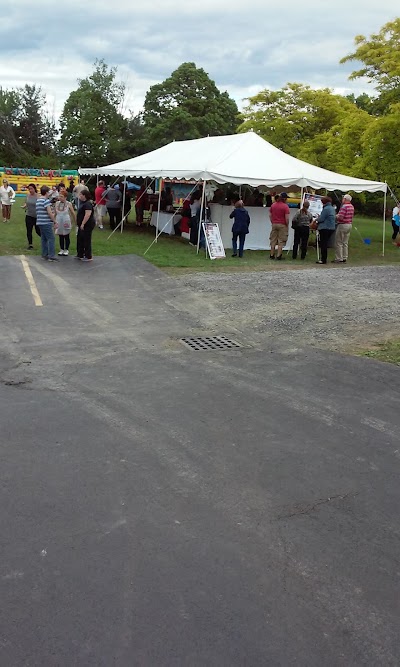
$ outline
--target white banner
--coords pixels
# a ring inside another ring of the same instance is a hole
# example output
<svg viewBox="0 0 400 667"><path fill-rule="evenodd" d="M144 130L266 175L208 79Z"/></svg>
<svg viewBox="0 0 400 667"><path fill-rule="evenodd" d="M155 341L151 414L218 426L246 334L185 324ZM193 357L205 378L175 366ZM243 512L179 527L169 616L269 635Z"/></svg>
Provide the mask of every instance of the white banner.
<svg viewBox="0 0 400 667"><path fill-rule="evenodd" d="M211 259L226 258L224 247L223 245L219 227L217 223L210 222L206 222L201 224L202 225L207 245L208 252Z"/></svg>
<svg viewBox="0 0 400 667"><path fill-rule="evenodd" d="M304 201L309 201L310 204L309 211L313 216L318 217L322 211L323 205L321 200L323 196L306 193L305 192L302 204L303 206Z"/></svg>

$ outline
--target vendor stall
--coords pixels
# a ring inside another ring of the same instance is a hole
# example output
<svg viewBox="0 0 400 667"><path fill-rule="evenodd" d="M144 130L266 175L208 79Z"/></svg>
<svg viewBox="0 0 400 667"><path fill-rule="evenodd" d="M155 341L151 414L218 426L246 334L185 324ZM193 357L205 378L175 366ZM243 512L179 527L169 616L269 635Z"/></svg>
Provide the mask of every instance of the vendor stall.
<svg viewBox="0 0 400 667"><path fill-rule="evenodd" d="M315 166L286 154L253 132L240 134L183 141L175 141L152 152L118 163L95 169L80 169L80 173L113 176L140 177L192 180L203 186L200 219L205 206L204 195L207 183L246 185L257 188L263 186L270 188L280 186L286 189L297 185L303 193L306 189L348 192L384 192L383 237L383 255L385 238L385 219L387 184L343 175ZM257 222L257 216L265 214L265 237L268 238L268 216L265 210L254 214L253 242L250 236L246 247L262 246L262 221ZM225 243L227 243L226 211L216 209L215 216L220 216L224 229ZM156 239L163 227L160 223L160 194L158 205L158 224L156 224Z"/></svg>
<svg viewBox="0 0 400 667"><path fill-rule="evenodd" d="M246 238L246 250L270 250L269 238L271 230L271 224L269 216L270 209L266 207L245 207L250 216L250 222L249 233ZM217 204L210 204L212 221L218 223L224 247L229 248L232 244L232 220L229 216L233 209L232 206L228 206ZM291 222L298 209L290 208L289 236L284 250L288 250L292 248L294 235L294 231L291 227Z"/></svg>
<svg viewBox="0 0 400 667"><path fill-rule="evenodd" d="M157 216L158 218L158 229L159 233L164 233L170 235L174 235L175 233L174 227L180 220L182 216L178 213L171 213L161 212L153 211L150 222L150 225L157 227Z"/></svg>

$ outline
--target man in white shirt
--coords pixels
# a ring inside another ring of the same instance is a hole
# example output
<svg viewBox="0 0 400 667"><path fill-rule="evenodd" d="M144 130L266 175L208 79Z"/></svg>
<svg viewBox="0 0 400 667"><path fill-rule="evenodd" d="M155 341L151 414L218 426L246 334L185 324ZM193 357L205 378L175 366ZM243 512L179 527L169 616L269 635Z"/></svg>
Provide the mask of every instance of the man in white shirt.
<svg viewBox="0 0 400 667"><path fill-rule="evenodd" d="M11 207L15 200L15 192L9 184L7 179L3 179L3 183L0 189L0 199L2 207L3 223L9 222L11 215Z"/></svg>

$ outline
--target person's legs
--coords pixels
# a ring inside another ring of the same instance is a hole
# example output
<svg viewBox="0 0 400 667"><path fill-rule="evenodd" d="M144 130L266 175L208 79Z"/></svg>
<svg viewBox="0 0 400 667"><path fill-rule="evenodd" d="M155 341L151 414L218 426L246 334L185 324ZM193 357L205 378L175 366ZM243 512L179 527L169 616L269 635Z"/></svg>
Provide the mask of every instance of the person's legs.
<svg viewBox="0 0 400 667"><path fill-rule="evenodd" d="M197 246L198 228L198 224L196 216L191 218L190 237L190 243Z"/></svg>
<svg viewBox="0 0 400 667"><path fill-rule="evenodd" d="M300 237L301 249L301 260L305 259L307 253L308 243L310 231L309 227L305 225L304 225L300 227L300 233L301 239Z"/></svg>
<svg viewBox="0 0 400 667"><path fill-rule="evenodd" d="M110 222L110 227L112 230L115 229L115 209L109 208L108 210Z"/></svg>
<svg viewBox="0 0 400 667"><path fill-rule="evenodd" d="M83 231L79 228L78 227L77 242L77 255L81 260L84 256L84 231Z"/></svg>
<svg viewBox="0 0 400 667"><path fill-rule="evenodd" d="M11 216L11 205L6 205L5 208L5 218L8 222L10 220Z"/></svg>
<svg viewBox="0 0 400 667"><path fill-rule="evenodd" d="M348 224L339 225L344 228L342 231L343 256L343 260L345 263L348 259L348 249L349 239L352 227L352 225Z"/></svg>
<svg viewBox="0 0 400 667"><path fill-rule="evenodd" d="M143 223L143 213L144 209L140 205L136 205L135 207L136 213L136 222L139 226L140 225Z"/></svg>
<svg viewBox="0 0 400 667"><path fill-rule="evenodd" d="M83 237L84 253L85 256L88 260L92 259L92 246L91 242L92 238L93 226L91 225L92 226L85 225L83 233Z"/></svg>
<svg viewBox="0 0 400 667"><path fill-rule="evenodd" d="M68 252L69 251L70 243L70 234L68 234L64 236L64 250Z"/></svg>
<svg viewBox="0 0 400 667"><path fill-rule="evenodd" d="M243 257L246 234L244 233L240 233L239 236L239 257Z"/></svg>
<svg viewBox="0 0 400 667"><path fill-rule="evenodd" d="M5 223L7 221L6 218L6 207L3 203L2 205L2 212L3 222Z"/></svg>
<svg viewBox="0 0 400 667"><path fill-rule="evenodd" d="M342 262L344 258L343 253L344 231L344 224L338 224L336 229L335 252L335 261Z"/></svg>
<svg viewBox="0 0 400 667"><path fill-rule="evenodd" d="M233 256L237 256L237 243L238 233L234 232L232 232L232 242Z"/></svg>
<svg viewBox="0 0 400 667"><path fill-rule="evenodd" d="M35 218L34 218L30 216L26 215L25 220L26 225L26 229L28 245L30 248L33 244L33 239L32 234L33 228L36 222Z"/></svg>
<svg viewBox="0 0 400 667"><path fill-rule="evenodd" d="M393 231L392 240L395 240L399 232L399 227L396 223L395 220L392 220L392 225Z"/></svg>
<svg viewBox="0 0 400 667"><path fill-rule="evenodd" d="M44 229L45 225L40 225L41 237L41 253L42 257L47 259L48 255L48 246L47 241L46 230Z"/></svg>
<svg viewBox="0 0 400 667"><path fill-rule="evenodd" d="M270 258L274 258L275 254L275 250L278 240L278 225L276 225L272 224L270 236Z"/></svg>
<svg viewBox="0 0 400 667"><path fill-rule="evenodd" d="M300 242L301 234L301 227L296 227L294 231L294 238L292 254L292 258L295 259L297 258L298 248Z"/></svg>
<svg viewBox="0 0 400 667"><path fill-rule="evenodd" d="M278 244L277 259L281 259L282 257L283 249L286 244L288 236L288 230L286 226L287 225L278 225Z"/></svg>
<svg viewBox="0 0 400 667"><path fill-rule="evenodd" d="M117 226L121 223L122 217L122 209L117 209L116 212L116 226Z"/></svg>
<svg viewBox="0 0 400 667"><path fill-rule="evenodd" d="M42 253L42 257L55 259L55 239L53 225L52 223L48 223L50 224L41 225L41 237Z"/></svg>
<svg viewBox="0 0 400 667"><path fill-rule="evenodd" d="M329 232L333 230L321 229L323 230L319 230L321 256L321 258L322 263L325 264L327 263L327 256L328 240L330 235Z"/></svg>
<svg viewBox="0 0 400 667"><path fill-rule="evenodd" d="M65 237L63 235L59 235L59 239L60 249L62 251L64 251L65 246L64 241L65 243Z"/></svg>

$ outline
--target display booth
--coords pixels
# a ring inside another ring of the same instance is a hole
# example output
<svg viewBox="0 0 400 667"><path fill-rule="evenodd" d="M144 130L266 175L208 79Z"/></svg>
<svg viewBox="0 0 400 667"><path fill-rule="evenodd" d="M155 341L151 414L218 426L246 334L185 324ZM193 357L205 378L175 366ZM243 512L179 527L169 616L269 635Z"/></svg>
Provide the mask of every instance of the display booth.
<svg viewBox="0 0 400 667"><path fill-rule="evenodd" d="M383 231L383 255L385 239L385 220L387 183L366 180L340 174L315 166L286 154L253 132L242 134L214 137L184 141L175 141L152 152L111 165L94 169L79 169L80 173L97 175L191 180L203 187L203 196L201 204L201 213L205 206L204 197L207 183L230 184L238 186L246 185L256 188L263 186L270 188L280 186L287 189L297 185L303 192L309 189L346 192L384 192ZM268 249L268 234L269 219L266 209L260 207L258 211L252 207L250 211L251 218L250 231L245 248ZM229 207L214 208L215 222L221 225L221 233L224 241L228 246L228 233ZM160 225L160 209L161 193L160 191L156 223L156 233L155 242L162 232L170 227L171 220Z"/></svg>

